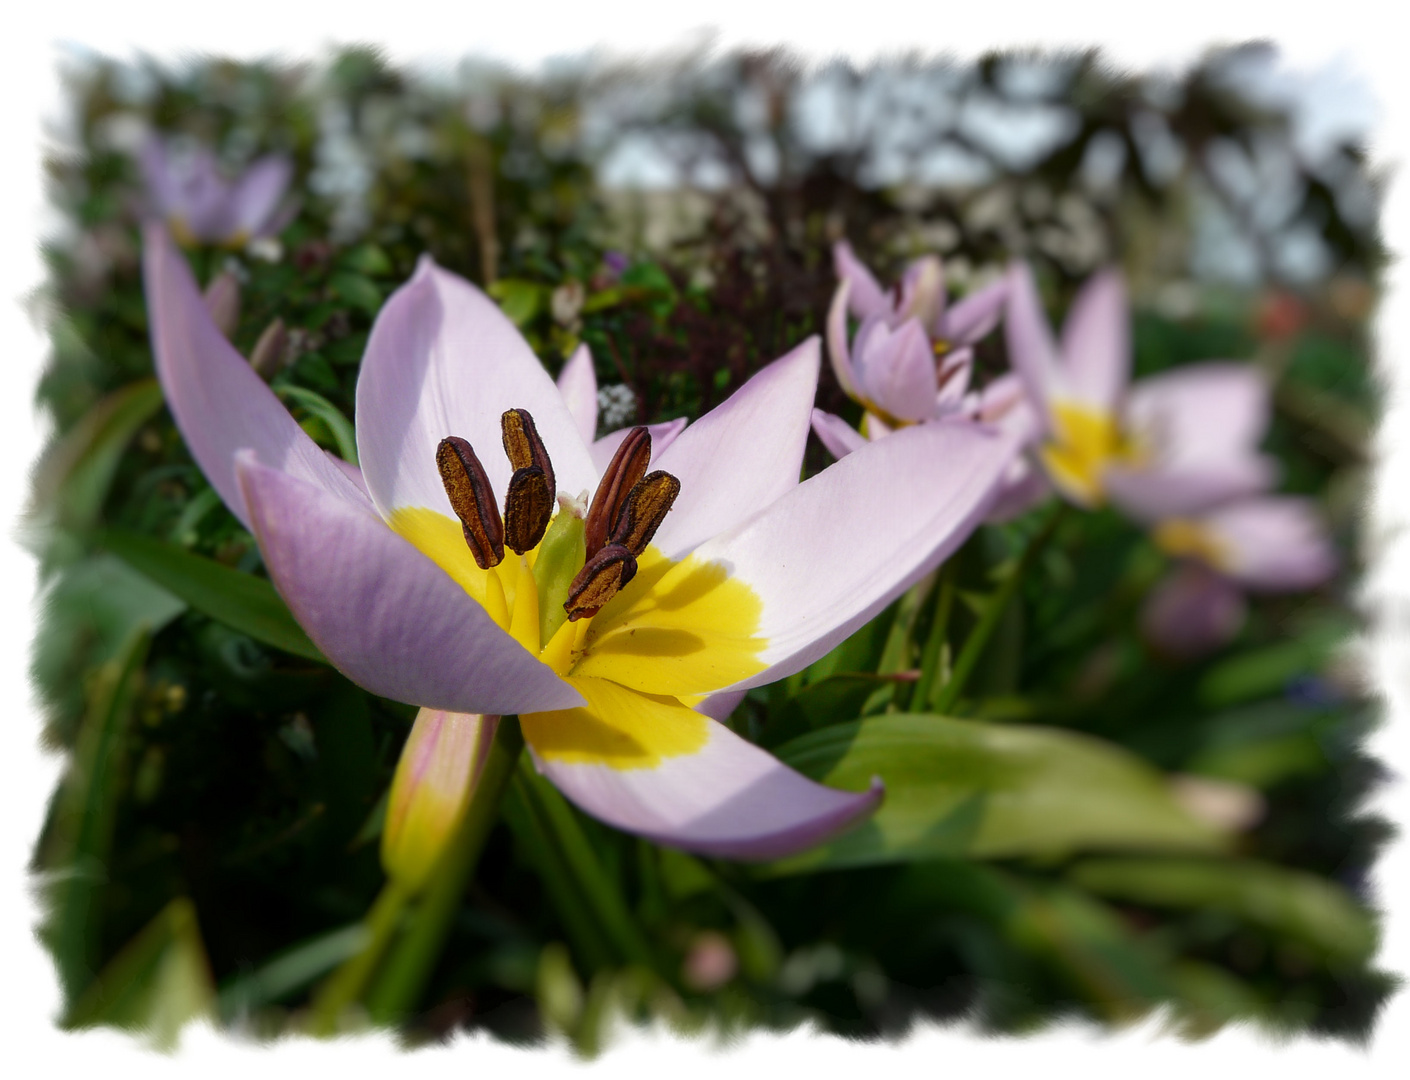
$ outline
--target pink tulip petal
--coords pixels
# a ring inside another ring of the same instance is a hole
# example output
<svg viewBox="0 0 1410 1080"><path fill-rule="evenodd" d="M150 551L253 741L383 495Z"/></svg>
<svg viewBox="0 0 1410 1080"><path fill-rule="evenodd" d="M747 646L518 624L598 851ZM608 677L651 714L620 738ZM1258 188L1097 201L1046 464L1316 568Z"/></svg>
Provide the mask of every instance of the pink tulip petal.
<svg viewBox="0 0 1410 1080"><path fill-rule="evenodd" d="M668 557L680 557L703 541L748 519L798 484L820 362L818 341L814 336L763 369L722 404L684 430L651 466L673 474L681 483L680 495L655 536L655 543Z"/></svg>
<svg viewBox="0 0 1410 1080"><path fill-rule="evenodd" d="M652 461L657 460L687 426L687 418L682 417L656 424L647 425L652 441ZM604 472L622 441L632 429L627 426L606 435L592 444L590 450L593 463L599 473Z"/></svg>
<svg viewBox="0 0 1410 1080"><path fill-rule="evenodd" d="M438 566L386 526L369 507L359 508L284 472L261 466L248 451L241 453L237 472L254 531L271 578L297 620L327 657L346 676L372 693L425 707L465 713L504 713L570 707L582 701L577 692L506 633Z"/></svg>
<svg viewBox="0 0 1410 1080"><path fill-rule="evenodd" d="M1221 575L1198 564L1189 563L1179 567L1157 586L1148 597L1141 613L1141 625L1144 635L1159 652L1178 659L1192 659L1208 654L1232 640L1238 633L1246 618L1247 606L1238 587Z"/></svg>
<svg viewBox="0 0 1410 1080"><path fill-rule="evenodd" d="M1311 500L1296 497L1272 496L1250 499L1215 510L1199 519L1226 551L1227 562L1219 568L1248 589L1272 592L1297 591L1313 588L1325 582L1336 572L1337 560L1325 527Z"/></svg>
<svg viewBox="0 0 1410 1080"><path fill-rule="evenodd" d="M974 344L987 335L998 325L1008 299L1010 280L1006 278L981 289L950 306L941 319L936 336L954 345Z"/></svg>
<svg viewBox="0 0 1410 1080"><path fill-rule="evenodd" d="M891 299L867 267L858 260L848 241L842 240L833 245L834 269L839 279L851 285L847 305L854 317L864 319L873 317L889 318L894 315L895 309Z"/></svg>
<svg viewBox="0 0 1410 1080"><path fill-rule="evenodd" d="M170 410L194 458L232 512L248 526L249 520L235 474L234 455L243 448L253 449L260 463L287 472L356 506L368 506L366 497L306 434L272 392L216 328L184 258L160 224L148 224L144 229L144 275L156 369Z"/></svg>
<svg viewBox="0 0 1410 1080"><path fill-rule="evenodd" d="M598 415L597 382L591 353L586 344L580 344L565 364L557 381L558 388L585 444L591 445L595 439Z"/></svg>
<svg viewBox="0 0 1410 1080"><path fill-rule="evenodd" d="M1085 283L1075 299L1063 327L1061 349L1069 391L1075 400L1102 412L1111 412L1117 408L1129 382L1131 361L1130 320L1124 284L1118 271L1108 270L1095 275Z"/></svg>
<svg viewBox="0 0 1410 1080"><path fill-rule="evenodd" d="M493 302L470 283L423 258L412 280L391 295L374 322L357 387L356 423L359 457L369 492L384 518L400 507L420 507L453 516L436 464L436 448L443 438L454 435L467 440L475 450L496 493L504 496L512 470L502 447L501 414L516 407L530 412L556 472L557 489L573 495L596 487L598 475L563 396L516 329Z"/></svg>
<svg viewBox="0 0 1410 1080"><path fill-rule="evenodd" d="M815 408L811 416L812 429L827 450L838 460L867 443L867 438L851 427L840 417Z"/></svg>

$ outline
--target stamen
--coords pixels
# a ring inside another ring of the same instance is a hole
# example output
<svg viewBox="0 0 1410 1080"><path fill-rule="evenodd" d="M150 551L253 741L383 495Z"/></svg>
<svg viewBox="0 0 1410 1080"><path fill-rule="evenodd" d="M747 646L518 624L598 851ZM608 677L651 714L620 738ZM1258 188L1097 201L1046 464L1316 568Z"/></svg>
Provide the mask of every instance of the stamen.
<svg viewBox="0 0 1410 1080"><path fill-rule="evenodd" d="M531 414L525 409L511 409L503 412L501 420L503 447L515 471L511 479L506 496L504 520L505 543L519 555L529 551L541 541L551 518L555 501L555 476L549 457L538 434Z"/></svg>
<svg viewBox="0 0 1410 1080"><path fill-rule="evenodd" d="M681 484L676 477L663 471L657 471L640 480L632 489L619 516L611 538L613 544L622 546L638 557L644 552L679 493Z"/></svg>
<svg viewBox="0 0 1410 1080"><path fill-rule="evenodd" d="M570 621L593 616L635 576L637 565L632 552L617 544L609 544L588 560L571 585L564 607Z"/></svg>
<svg viewBox="0 0 1410 1080"><path fill-rule="evenodd" d="M442 440L437 449L437 466L452 508L461 522L465 539L473 557L481 569L488 569L502 562L504 550L504 530L489 481L469 442L452 435Z"/></svg>
<svg viewBox="0 0 1410 1080"><path fill-rule="evenodd" d="M511 479L506 496L504 519L504 543L518 555L529 551L541 541L550 521L555 503L551 482L536 465L516 470Z"/></svg>
<svg viewBox="0 0 1410 1080"><path fill-rule="evenodd" d="M501 423L504 449L515 471L536 466L544 475L551 493L556 491L554 471L549 457L537 432L535 424L530 413L523 409L510 409L502 414Z"/></svg>
<svg viewBox="0 0 1410 1080"><path fill-rule="evenodd" d="M619 447L604 473L593 497L585 523L586 556L590 559L607 543L630 493L645 474L651 455L651 438L647 427L636 427L630 431Z"/></svg>

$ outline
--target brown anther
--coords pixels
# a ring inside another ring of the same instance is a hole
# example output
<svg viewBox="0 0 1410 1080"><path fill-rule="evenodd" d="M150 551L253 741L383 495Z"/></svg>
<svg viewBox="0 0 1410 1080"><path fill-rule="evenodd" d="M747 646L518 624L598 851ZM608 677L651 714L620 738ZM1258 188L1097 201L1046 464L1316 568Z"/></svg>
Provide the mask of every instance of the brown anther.
<svg viewBox="0 0 1410 1080"><path fill-rule="evenodd" d="M664 518L671 508L680 490L680 480L666 472L657 470L636 483L630 492L615 525L611 537L612 544L622 546L638 557L644 552Z"/></svg>
<svg viewBox="0 0 1410 1080"><path fill-rule="evenodd" d="M624 587L633 579L638 566L632 552L617 544L608 544L588 560L571 584L564 608L570 621L593 616Z"/></svg>
<svg viewBox="0 0 1410 1080"><path fill-rule="evenodd" d="M542 539L552 516L555 500L551 482L537 465L516 470L510 481L506 496L504 518L504 542L514 552L522 554L534 548Z"/></svg>
<svg viewBox="0 0 1410 1080"><path fill-rule="evenodd" d="M510 409L503 413L501 419L503 446L515 472L531 467L537 467L544 474L550 494L556 492L554 471L548 455L538 434L531 414L525 409Z"/></svg>
<svg viewBox="0 0 1410 1080"><path fill-rule="evenodd" d="M651 455L651 438L647 427L635 427L627 434L605 471L593 497L584 523L586 554L590 560L608 541L631 491L645 474Z"/></svg>
<svg viewBox="0 0 1410 1080"><path fill-rule="evenodd" d="M466 543L480 569L489 569L502 561L504 550L504 532L492 489L482 466L469 443L463 439L453 436L441 440L436 453L437 464L450 504L461 522Z"/></svg>

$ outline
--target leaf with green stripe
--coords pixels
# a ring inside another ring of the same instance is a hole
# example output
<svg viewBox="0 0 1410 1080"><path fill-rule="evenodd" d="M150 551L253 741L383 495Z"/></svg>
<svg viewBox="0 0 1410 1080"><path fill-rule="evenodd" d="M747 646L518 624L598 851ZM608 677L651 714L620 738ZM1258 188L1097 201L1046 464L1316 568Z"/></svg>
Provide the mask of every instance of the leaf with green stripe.
<svg viewBox="0 0 1410 1080"><path fill-rule="evenodd" d="M130 532L115 529L105 531L101 540L107 549L196 610L263 643L307 659L327 663L326 659L297 623L271 582L243 573L169 543Z"/></svg>
<svg viewBox="0 0 1410 1080"><path fill-rule="evenodd" d="M825 844L760 869L766 875L940 857L992 858L1060 855L1079 850L1211 850L1223 846L1222 834L1188 814L1175 800L1162 774L1113 744L1066 730L1016 725L997 726L917 714L894 714L829 727L783 744L775 753L785 763L828 786L862 792L876 776L886 784L886 795L878 811L867 821Z"/></svg>

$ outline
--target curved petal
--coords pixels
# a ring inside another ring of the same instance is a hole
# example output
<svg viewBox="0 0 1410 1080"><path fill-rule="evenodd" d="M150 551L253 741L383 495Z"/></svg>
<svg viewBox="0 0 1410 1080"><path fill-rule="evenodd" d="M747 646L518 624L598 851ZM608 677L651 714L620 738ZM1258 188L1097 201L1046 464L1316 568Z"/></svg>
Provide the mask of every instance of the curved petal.
<svg viewBox="0 0 1410 1080"><path fill-rule="evenodd" d="M938 389L935 358L926 332L918 320L911 318L892 331L881 322L873 322L865 339L859 332L854 355L854 368L866 399L897 419L916 421L929 418L935 411Z"/></svg>
<svg viewBox="0 0 1410 1080"><path fill-rule="evenodd" d="M436 466L436 447L450 434L466 439L475 449L495 492L504 494L513 470L502 448L500 415L513 407L529 410L553 465L559 491L594 490L599 477L562 395L517 330L487 296L463 279L436 266L424 255L411 281L396 291L379 312L370 336L356 391L356 428L359 458L371 497L384 518L399 508L425 508L451 516L452 511Z"/></svg>
<svg viewBox="0 0 1410 1080"><path fill-rule="evenodd" d="M939 322L937 336L953 345L974 344L991 332L997 325L1006 305L1010 288L1010 280L1006 278L981 289L957 302L946 311Z"/></svg>
<svg viewBox="0 0 1410 1080"><path fill-rule="evenodd" d="M1166 466L1197 462L1218 464L1252 453L1267 431L1270 413L1270 393L1266 376L1251 364L1206 362L1185 366L1140 380L1131 389L1124 414L1135 439L1149 445L1152 454Z"/></svg>
<svg viewBox="0 0 1410 1080"><path fill-rule="evenodd" d="M857 449L868 441L866 437L854 429L838 416L815 408L811 415L812 429L827 450L839 459Z"/></svg>
<svg viewBox="0 0 1410 1080"><path fill-rule="evenodd" d="M1200 521L1218 543L1222 556L1220 569L1247 588L1274 592L1307 590L1321 584L1334 575L1338 560L1311 499L1275 496L1248 500L1206 514Z"/></svg>
<svg viewBox="0 0 1410 1080"><path fill-rule="evenodd" d="M851 284L844 278L835 293L829 309L826 330L827 344L831 365L842 391L854 399L859 399L861 394L855 374L848 345L847 332L847 306Z"/></svg>
<svg viewBox="0 0 1410 1080"><path fill-rule="evenodd" d="M338 455L328 450L323 450L330 462L338 468L357 488L365 497L367 493L361 470L358 466L346 461ZM368 496L368 504L370 507L370 496Z"/></svg>
<svg viewBox="0 0 1410 1080"><path fill-rule="evenodd" d="M851 287L846 305L857 319L873 317L888 319L894 315L894 306L884 290L868 268L857 259L849 242L842 240L834 243L833 256L834 269L839 279Z"/></svg>
<svg viewBox="0 0 1410 1080"><path fill-rule="evenodd" d="M818 339L812 337L753 376L730 398L684 430L653 465L676 476L681 483L680 496L655 535L655 543L668 557L677 558L707 539L751 517L798 484L820 364Z"/></svg>
<svg viewBox="0 0 1410 1080"><path fill-rule="evenodd" d="M176 248L163 226L153 223L144 227L144 277L156 369L170 410L194 458L232 512L248 526L249 519L235 474L234 455L242 448L253 449L260 463L289 473L355 506L368 506L366 497L299 426L265 383L227 341L214 324L184 257Z"/></svg>
<svg viewBox="0 0 1410 1080"><path fill-rule="evenodd" d="M1132 468L1110 465L1103 474L1103 487L1109 499L1135 520L1148 523L1169 517L1196 514L1230 501L1257 494L1268 489L1276 480L1277 466L1274 460L1260 456L1244 456L1217 463L1200 463L1174 468Z"/></svg>
<svg viewBox="0 0 1410 1080"><path fill-rule="evenodd" d="M467 713L505 713L579 705L580 695L498 626L443 570L380 521L371 508L356 508L290 475L262 466L247 452L239 454L238 476L258 542L272 581L312 640L345 676L375 694L430 708Z"/></svg>
<svg viewBox="0 0 1410 1080"><path fill-rule="evenodd" d="M675 440L686 427L688 423L687 418L682 417L656 424L647 425L652 441L652 461L656 460ZM599 474L605 471L617 449L632 428L624 427L608 434L591 445L590 450L593 463Z"/></svg>
<svg viewBox="0 0 1410 1080"><path fill-rule="evenodd" d="M764 685L801 668L825 653L960 546L986 514L1017 448L1013 440L978 425L939 422L910 427L854 451L736 528L697 547L688 559L669 565L643 563L634 582L594 619L577 672L634 686L643 692L684 697Z"/></svg>
<svg viewBox="0 0 1410 1080"><path fill-rule="evenodd" d="M287 157L278 154L264 156L252 164L240 178L230 196L231 236L244 233L252 237L270 234L269 226L276 220L276 211L293 175L293 165Z"/></svg>
<svg viewBox="0 0 1410 1080"><path fill-rule="evenodd" d="M1010 363L1024 384L1041 430L1050 430L1049 404L1053 397L1061 396L1063 389L1056 345L1029 266L1018 262L1009 271L1009 291L1004 322L1006 342Z"/></svg>
<svg viewBox="0 0 1410 1080"><path fill-rule="evenodd" d="M937 256L927 255L911 262L904 273L900 285L900 300L895 306L897 319L914 318L918 320L928 335L934 333L946 308L947 297L942 262Z"/></svg>
<svg viewBox="0 0 1410 1080"><path fill-rule="evenodd" d="M584 443L591 446L596 436L598 412L597 394L598 390L592 356L587 344L580 344L565 364L557 381L557 386L578 428L579 433Z"/></svg>
<svg viewBox="0 0 1410 1080"><path fill-rule="evenodd" d="M1052 495L1053 489L1043 472L1024 457L1017 457L1010 466L1000 486L1000 491L984 520L991 524L1001 524L1012 520L1045 501Z"/></svg>
<svg viewBox="0 0 1410 1080"><path fill-rule="evenodd" d="M1069 392L1078 401L1105 412L1115 409L1129 381L1131 360L1130 321L1124 284L1118 271L1108 270L1095 275L1085 283L1075 299L1063 327L1061 349Z"/></svg>
<svg viewBox="0 0 1410 1080"><path fill-rule="evenodd" d="M584 811L615 827L667 845L713 856L749 860L777 858L810 847L870 813L883 797L879 781L866 793L839 791L811 781L715 721L668 699L647 696L599 679L573 679L588 702L588 708L520 716L523 732L538 770Z"/></svg>

